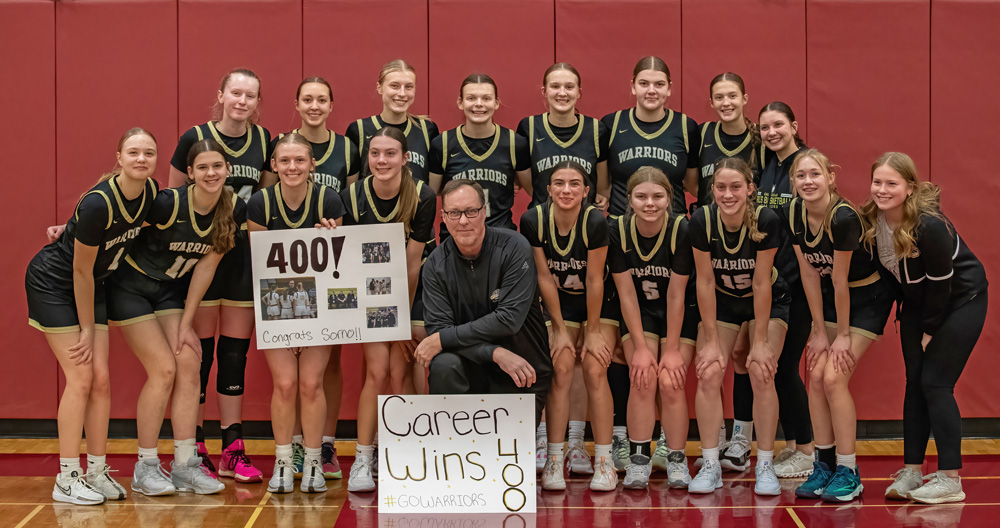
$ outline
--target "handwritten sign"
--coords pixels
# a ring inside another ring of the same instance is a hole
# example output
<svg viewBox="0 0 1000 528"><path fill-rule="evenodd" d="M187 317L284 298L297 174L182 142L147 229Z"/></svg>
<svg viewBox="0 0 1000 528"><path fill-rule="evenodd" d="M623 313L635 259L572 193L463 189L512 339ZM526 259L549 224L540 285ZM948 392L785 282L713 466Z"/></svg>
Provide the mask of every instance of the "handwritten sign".
<svg viewBox="0 0 1000 528"><path fill-rule="evenodd" d="M379 505L379 513L534 513L536 509L534 422L534 398L530 395L508 394L483 395L379 395Z"/></svg>
<svg viewBox="0 0 1000 528"><path fill-rule="evenodd" d="M261 349L402 340L410 338L408 283L406 272L404 235L402 224L388 224L340 227L332 230L316 228L251 232L252 269L257 298L255 304L257 347Z"/></svg>

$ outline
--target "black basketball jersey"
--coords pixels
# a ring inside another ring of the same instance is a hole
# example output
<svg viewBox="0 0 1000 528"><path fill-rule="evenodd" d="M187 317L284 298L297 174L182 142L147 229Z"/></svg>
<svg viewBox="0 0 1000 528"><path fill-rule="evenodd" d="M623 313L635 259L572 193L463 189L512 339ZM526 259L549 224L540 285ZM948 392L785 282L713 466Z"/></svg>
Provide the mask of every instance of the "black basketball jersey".
<svg viewBox="0 0 1000 528"><path fill-rule="evenodd" d="M664 118L654 123L641 122L635 118L635 108L608 114L602 120L609 129L608 168L611 190L609 213L616 215L624 214L627 204L627 188L629 179L641 166L650 166L660 169L668 176L673 188L673 202L672 209L675 214L686 214L683 180L687 169L699 167L698 151L690 144L698 138L697 124L684 114L667 109Z"/></svg>
<svg viewBox="0 0 1000 528"><path fill-rule="evenodd" d="M226 158L233 168L226 182L242 200L248 200L260 182L261 172L270 169L268 147L270 143L270 133L260 125L250 126L245 134L239 137L230 137L219 132L213 121L190 128L181 136L171 161L172 166L183 173L187 173L187 157L191 146L198 141L208 138L214 138L223 148L226 154Z"/></svg>
<svg viewBox="0 0 1000 528"><path fill-rule="evenodd" d="M640 307L647 310L658 311L664 310L666 305L666 296L671 273L690 276L695 272L688 230L688 220L682 215L669 215L664 221L658 236L648 238L638 234L634 216L614 218L610 221L609 268L612 273L629 273L632 277Z"/></svg>
<svg viewBox="0 0 1000 528"><path fill-rule="evenodd" d="M157 183L151 178L147 179L142 193L134 200L127 200L121 195L115 176L97 184L80 199L61 236L42 250L45 255L41 271L52 277L64 278L72 282L74 250L76 240L86 245L98 247L93 269L94 280L98 283L108 277L121 264L133 245L152 206L157 193Z"/></svg>
<svg viewBox="0 0 1000 528"><path fill-rule="evenodd" d="M332 188L338 193L347 187L347 176L358 173L360 166L360 161L357 146L346 137L329 130L329 140L321 143L314 143L310 141L316 166L311 173L313 181ZM269 151L273 152L276 142L286 134L280 134L271 143ZM294 129L292 133L298 133L298 129Z"/></svg>
<svg viewBox="0 0 1000 528"><path fill-rule="evenodd" d="M728 157L737 157L743 159L750 167L755 180L760 172L760 157L753 147L751 131L748 129L738 136L732 136L724 133L720 122L714 121L700 124L700 139L699 152L700 168L698 188L698 205L705 205L712 203L714 199L710 183L711 179L714 174L714 165L718 160Z"/></svg>
<svg viewBox="0 0 1000 528"><path fill-rule="evenodd" d="M757 226L759 231L766 235L759 243L752 240L746 226L742 226L739 232L730 232L725 229L717 204L712 204L698 209L691 215L691 247L709 253L715 274L717 291L737 297L749 297L753 295L752 281L755 270L758 251L778 248L781 240L780 230L782 226L776 213L771 209L757 205ZM784 280L779 276L777 267L773 264L771 272L772 293L775 289L783 292L786 288Z"/></svg>
<svg viewBox="0 0 1000 528"><path fill-rule="evenodd" d="M204 216L196 212L190 194L193 185L163 190L159 193L147 218L149 226L143 230L125 259L135 269L152 278L163 281L175 280L186 276L193 268L200 258L212 251L212 225L215 210ZM246 220L246 203L233 194L233 219L238 229Z"/></svg>
<svg viewBox="0 0 1000 528"><path fill-rule="evenodd" d="M818 234L814 234L808 225L807 214L801 198L794 198L789 205L789 223L792 241L801 251L805 259L819 272L822 286L832 291L832 280L834 251L853 251L848 274L848 281L853 287L876 281L879 276L873 256L860 242L863 230L860 218L856 210L845 200L839 199L830 212L830 231L823 230Z"/></svg>
<svg viewBox="0 0 1000 528"><path fill-rule="evenodd" d="M367 118L357 120L349 125L344 134L358 146L361 165L360 177L363 178L371 174L367 159L370 140L376 131L386 126L390 126L400 129L406 138L408 150L408 164L415 180L427 183L429 179L429 153L431 142L438 134L438 127L432 120L415 116L409 116L405 123L399 125L387 123L378 115L374 115Z"/></svg>
<svg viewBox="0 0 1000 528"><path fill-rule="evenodd" d="M527 210L522 216L519 226L521 232L533 247L543 248L549 271L556 278L559 290L565 294L580 295L586 293L586 281L589 251L608 246L609 242L607 224L602 213L593 206L581 207L576 223L567 235L560 235L556 225L552 203L543 203Z"/></svg>
<svg viewBox="0 0 1000 528"><path fill-rule="evenodd" d="M395 222L399 203L399 195L387 201L379 198L372 187L372 175L352 184L341 193L341 198L348 211L344 218L344 225L368 225ZM436 194L423 181L417 181L417 208L410 222L410 232L408 237L421 242L430 243L434 241L434 232L433 228L436 212Z"/></svg>
<svg viewBox="0 0 1000 528"><path fill-rule="evenodd" d="M330 187L313 182L307 183L307 195L297 210L290 210L281 196L281 183L279 182L254 194L248 204L248 219L270 230L293 229L303 227L312 227L323 218L334 220L344 216L345 210L340 198Z"/></svg>
<svg viewBox="0 0 1000 528"><path fill-rule="evenodd" d="M523 118L518 126L517 133L527 139L531 164L533 197L529 207L545 203L548 198L548 186L554 166L562 161L571 160L578 162L586 170L590 183L589 199L593 202L596 196L597 186L597 163L607 160L607 153L601 149L602 139L606 142L607 130L597 119L577 114L578 123L570 127L557 127L549 124L548 113Z"/></svg>
<svg viewBox="0 0 1000 528"><path fill-rule="evenodd" d="M513 229L512 215L515 193L516 171L528 169L527 140L511 130L495 124L495 134L488 138L470 138L464 135L460 126L454 129L446 131L432 141L432 172L442 171L442 185L453 179L467 179L476 181L483 189L486 195L486 225Z"/></svg>

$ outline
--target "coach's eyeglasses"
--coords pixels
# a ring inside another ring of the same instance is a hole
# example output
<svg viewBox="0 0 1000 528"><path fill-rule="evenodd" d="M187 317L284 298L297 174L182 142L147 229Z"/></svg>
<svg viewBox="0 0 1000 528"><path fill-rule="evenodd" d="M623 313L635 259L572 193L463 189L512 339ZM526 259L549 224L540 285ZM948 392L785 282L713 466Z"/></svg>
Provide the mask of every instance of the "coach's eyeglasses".
<svg viewBox="0 0 1000 528"><path fill-rule="evenodd" d="M453 221L459 221L463 215L469 220L477 218L482 210L485 209L485 205L483 207L461 211L457 210L448 211L446 210L442 210L443 216Z"/></svg>

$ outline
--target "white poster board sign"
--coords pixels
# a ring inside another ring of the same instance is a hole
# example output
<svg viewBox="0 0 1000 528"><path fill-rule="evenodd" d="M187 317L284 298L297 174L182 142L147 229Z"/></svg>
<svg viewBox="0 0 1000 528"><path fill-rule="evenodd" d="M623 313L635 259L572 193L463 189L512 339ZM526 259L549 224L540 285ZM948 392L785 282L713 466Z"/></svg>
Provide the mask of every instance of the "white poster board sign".
<svg viewBox="0 0 1000 528"><path fill-rule="evenodd" d="M255 303L257 349L403 340L410 338L408 282L405 259L405 244L402 224L393 223L323 229L312 228L250 232Z"/></svg>
<svg viewBox="0 0 1000 528"><path fill-rule="evenodd" d="M529 394L483 394L478 395L379 395L378 460L379 513L536 513L534 396Z"/></svg>

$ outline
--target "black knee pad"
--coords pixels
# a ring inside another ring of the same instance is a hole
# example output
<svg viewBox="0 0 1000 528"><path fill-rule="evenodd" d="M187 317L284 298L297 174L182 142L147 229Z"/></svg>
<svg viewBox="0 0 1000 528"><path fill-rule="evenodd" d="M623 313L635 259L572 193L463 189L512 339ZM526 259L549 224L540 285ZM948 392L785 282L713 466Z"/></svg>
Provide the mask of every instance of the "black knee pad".
<svg viewBox="0 0 1000 528"><path fill-rule="evenodd" d="M207 386L214 359L215 340L214 336L208 338L200 339L201 344L202 360L200 375L200 403L204 405L206 398Z"/></svg>
<svg viewBox="0 0 1000 528"><path fill-rule="evenodd" d="M242 395L244 391L244 378L247 355L250 344L250 339L239 339L220 335L218 349L217 392L220 394L234 396Z"/></svg>
<svg viewBox="0 0 1000 528"><path fill-rule="evenodd" d="M625 365L612 362L607 369L608 379L613 401L614 414L613 423L616 426L626 426L627 418L627 407L630 391L629 368Z"/></svg>

